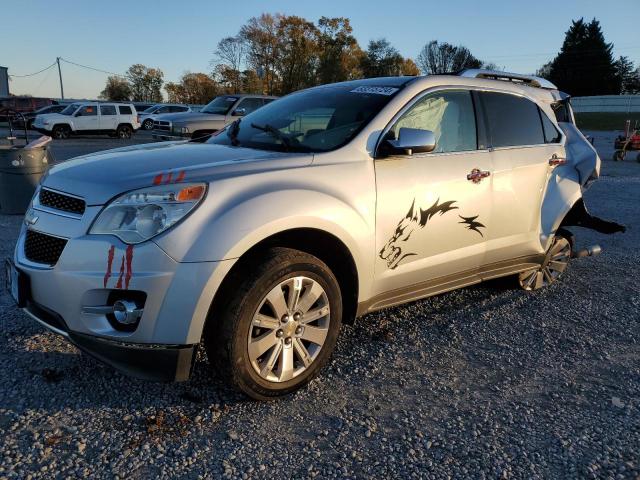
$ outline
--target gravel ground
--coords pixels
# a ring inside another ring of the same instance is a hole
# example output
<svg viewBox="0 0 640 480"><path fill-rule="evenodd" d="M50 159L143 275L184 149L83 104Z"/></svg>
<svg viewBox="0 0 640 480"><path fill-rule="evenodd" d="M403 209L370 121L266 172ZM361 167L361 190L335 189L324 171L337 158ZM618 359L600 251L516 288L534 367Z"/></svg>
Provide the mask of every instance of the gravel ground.
<svg viewBox="0 0 640 480"><path fill-rule="evenodd" d="M344 329L331 365L304 390L279 402L255 403L233 392L209 373L204 358L197 363L192 381L181 384L156 384L130 379L86 356L18 311L4 292L0 297L0 478L94 477L99 478L208 477L281 478L386 478L640 478L640 273L640 215L640 163L604 161L602 178L587 193L587 203L595 214L627 224L628 233L606 236L576 228L579 244L601 243L604 253L598 257L575 260L561 281L545 290L529 293L514 289L503 279L365 316ZM11 254L21 218L0 215L0 257ZM603 159L611 158L612 135L594 133Z"/></svg>

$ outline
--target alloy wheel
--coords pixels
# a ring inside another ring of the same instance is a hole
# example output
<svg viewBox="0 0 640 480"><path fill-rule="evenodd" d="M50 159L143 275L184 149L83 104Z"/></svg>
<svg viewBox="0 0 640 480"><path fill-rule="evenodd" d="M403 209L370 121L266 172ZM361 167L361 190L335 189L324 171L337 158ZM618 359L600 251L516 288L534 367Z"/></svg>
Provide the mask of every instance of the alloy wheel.
<svg viewBox="0 0 640 480"><path fill-rule="evenodd" d="M250 326L247 345L250 362L256 373L265 380L273 382L285 382L300 375L316 360L327 338L331 316L329 302L326 292L318 282L305 276L298 276L282 281L267 293L254 315Z"/></svg>
<svg viewBox="0 0 640 480"><path fill-rule="evenodd" d="M566 268L571 257L571 244L567 239L561 236L556 236L546 255L545 259L542 265L536 269L528 270L519 274L519 282L521 287L526 290L535 290L549 285L557 280Z"/></svg>

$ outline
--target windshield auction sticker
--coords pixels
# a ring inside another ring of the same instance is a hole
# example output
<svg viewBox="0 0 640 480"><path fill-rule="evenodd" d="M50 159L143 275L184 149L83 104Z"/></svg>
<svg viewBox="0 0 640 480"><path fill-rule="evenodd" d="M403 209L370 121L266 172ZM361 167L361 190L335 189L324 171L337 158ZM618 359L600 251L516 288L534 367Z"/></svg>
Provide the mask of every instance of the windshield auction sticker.
<svg viewBox="0 0 640 480"><path fill-rule="evenodd" d="M390 87L365 86L360 86L350 91L350 93L358 93L373 94L384 95L388 96L393 94L398 91L398 88Z"/></svg>

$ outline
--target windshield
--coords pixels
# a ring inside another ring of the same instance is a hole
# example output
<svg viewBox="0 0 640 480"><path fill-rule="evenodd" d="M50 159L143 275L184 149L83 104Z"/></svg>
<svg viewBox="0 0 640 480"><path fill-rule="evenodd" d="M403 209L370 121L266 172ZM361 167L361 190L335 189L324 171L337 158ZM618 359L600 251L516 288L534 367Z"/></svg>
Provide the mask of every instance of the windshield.
<svg viewBox="0 0 640 480"><path fill-rule="evenodd" d="M160 105L155 105L150 107L138 113L145 114L150 114L154 112L160 108Z"/></svg>
<svg viewBox="0 0 640 480"><path fill-rule="evenodd" d="M71 115L77 110L80 105L81 104L72 104L68 106L61 111L60 114L65 115Z"/></svg>
<svg viewBox="0 0 640 480"><path fill-rule="evenodd" d="M316 88L294 93L283 98L272 102L228 126L225 132L211 138L208 143L230 145L267 150L313 152L323 152L336 149L346 144L366 126L393 97L400 88L392 87L343 84L334 86Z"/></svg>
<svg viewBox="0 0 640 480"><path fill-rule="evenodd" d="M201 110L201 113L215 114L226 115L230 110L234 104L238 99L238 97L232 96L219 96L214 99Z"/></svg>

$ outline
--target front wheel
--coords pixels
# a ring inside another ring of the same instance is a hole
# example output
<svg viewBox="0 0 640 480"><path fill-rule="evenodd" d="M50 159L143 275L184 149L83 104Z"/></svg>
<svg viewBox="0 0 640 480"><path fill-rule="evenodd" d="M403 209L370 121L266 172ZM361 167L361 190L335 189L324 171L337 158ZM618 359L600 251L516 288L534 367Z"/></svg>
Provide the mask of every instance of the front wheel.
<svg viewBox="0 0 640 480"><path fill-rule="evenodd" d="M207 329L205 344L209 358L213 365L239 389L255 399L265 400L289 394L307 384L328 361L335 346L341 325L342 309L341 292L336 278L324 262L309 254L292 249L275 248L269 250L260 265L252 265L249 274L240 276L239 285L228 303L212 320L216 324Z"/></svg>
<svg viewBox="0 0 640 480"><path fill-rule="evenodd" d="M55 139L66 139L70 137L71 131L69 127L65 125L57 125L53 128L52 133L52 137Z"/></svg>
<svg viewBox="0 0 640 480"><path fill-rule="evenodd" d="M146 130L152 130L153 126L153 120L149 119L147 119L143 122L142 127Z"/></svg>

